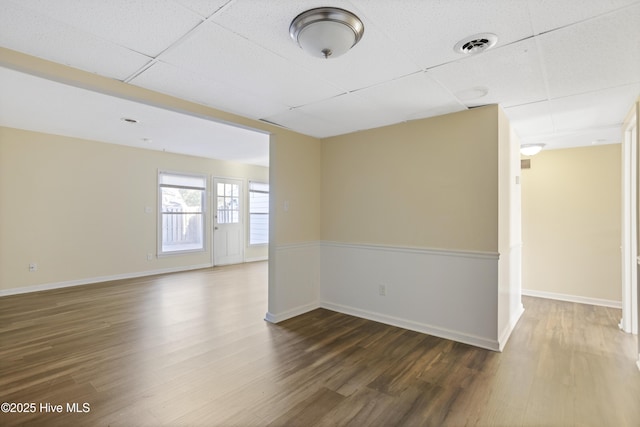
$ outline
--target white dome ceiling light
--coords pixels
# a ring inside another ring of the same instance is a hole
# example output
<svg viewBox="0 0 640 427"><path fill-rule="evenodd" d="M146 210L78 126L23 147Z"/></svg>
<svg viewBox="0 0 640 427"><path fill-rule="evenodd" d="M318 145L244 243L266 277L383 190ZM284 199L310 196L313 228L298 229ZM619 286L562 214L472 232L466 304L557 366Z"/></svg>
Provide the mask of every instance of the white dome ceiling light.
<svg viewBox="0 0 640 427"><path fill-rule="evenodd" d="M290 35L299 45L303 50L313 56L327 59L334 58L344 54L360 41L364 32L364 24L356 15L344 9L328 7L322 7L309 10L298 15L292 22L289 29Z"/></svg>
<svg viewBox="0 0 640 427"><path fill-rule="evenodd" d="M520 150L521 154L527 156L532 156L539 153L544 147L546 145L542 143L534 143L532 144L525 144L521 145Z"/></svg>

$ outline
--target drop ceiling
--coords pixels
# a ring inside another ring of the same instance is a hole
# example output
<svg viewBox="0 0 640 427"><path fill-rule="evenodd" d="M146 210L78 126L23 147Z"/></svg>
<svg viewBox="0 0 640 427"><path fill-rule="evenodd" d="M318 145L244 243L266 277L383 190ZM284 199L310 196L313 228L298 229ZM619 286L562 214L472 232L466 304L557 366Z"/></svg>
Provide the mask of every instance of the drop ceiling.
<svg viewBox="0 0 640 427"><path fill-rule="evenodd" d="M253 119L268 121L307 135L322 138L498 103L504 107L522 143L543 142L551 149L620 142L622 120L640 94L640 0L404 0L400 3L382 0L321 1L313 0L56 0L0 0L0 46ZM2 73L2 125L27 128L37 122L50 133L77 132L79 136L116 143L132 135L123 123L106 122L98 127L96 115L124 107L129 102L77 88L4 69ZM306 55L288 36L290 20L309 8L337 5L358 15L365 25L364 39L343 57L325 60ZM190 139L189 154L220 158L224 143L215 148L208 142L220 124L148 106L137 106L148 127L130 145L135 145L147 138L154 144L153 126L161 127L166 138L150 148L176 151ZM65 106L46 98L50 108L75 114L73 102L82 97L86 122L74 123L60 112L54 120L41 120L49 114L46 105L34 106L35 100L18 101L18 93L27 93L33 84L53 93L69 91ZM484 31L498 35L495 48L470 57L453 51L454 44L467 37ZM255 163L265 162L266 149L254 141L235 147ZM265 138L233 127L221 141ZM104 135L86 133L90 129L103 128ZM86 96L92 97L94 107L87 111ZM191 134L179 133L189 127Z"/></svg>

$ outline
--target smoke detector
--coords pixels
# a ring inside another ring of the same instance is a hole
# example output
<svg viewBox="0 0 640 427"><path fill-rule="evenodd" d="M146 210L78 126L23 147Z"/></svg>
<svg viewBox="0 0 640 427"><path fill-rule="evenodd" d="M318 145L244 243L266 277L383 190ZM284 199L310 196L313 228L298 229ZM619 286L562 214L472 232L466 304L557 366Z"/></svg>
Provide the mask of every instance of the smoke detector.
<svg viewBox="0 0 640 427"><path fill-rule="evenodd" d="M492 33L481 33L466 38L458 42L454 47L454 52L465 54L477 54L485 51L493 47L497 42L497 36Z"/></svg>

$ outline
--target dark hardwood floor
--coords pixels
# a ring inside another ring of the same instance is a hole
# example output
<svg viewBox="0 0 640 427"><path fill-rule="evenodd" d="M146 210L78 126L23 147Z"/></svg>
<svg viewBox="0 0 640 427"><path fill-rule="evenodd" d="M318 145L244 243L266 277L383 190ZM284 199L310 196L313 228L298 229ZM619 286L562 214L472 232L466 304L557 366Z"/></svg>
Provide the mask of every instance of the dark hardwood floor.
<svg viewBox="0 0 640 427"><path fill-rule="evenodd" d="M620 310L524 297L525 312L503 353L493 352L321 309L275 325L262 320L267 308L267 263L248 264L113 282L0 298L0 402L14 402L12 409L36 410L32 413L0 413L0 425L169 426L322 426L521 425L640 426L640 373L635 364L637 341L617 328ZM46 412L60 405L63 413Z"/></svg>

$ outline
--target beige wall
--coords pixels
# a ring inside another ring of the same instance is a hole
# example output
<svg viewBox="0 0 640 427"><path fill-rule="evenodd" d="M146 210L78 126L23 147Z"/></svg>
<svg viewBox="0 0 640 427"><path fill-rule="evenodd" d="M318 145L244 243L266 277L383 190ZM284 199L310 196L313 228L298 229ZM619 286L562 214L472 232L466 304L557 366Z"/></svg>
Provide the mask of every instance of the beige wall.
<svg viewBox="0 0 640 427"><path fill-rule="evenodd" d="M498 252L498 126L497 105L325 139L322 143L322 238L329 241L476 251Z"/></svg>
<svg viewBox="0 0 640 427"><path fill-rule="evenodd" d="M268 168L173 154L7 128L0 128L0 240L0 290L47 283L54 283L159 270L211 263L211 252L155 258L157 243L157 169L252 180L268 181ZM267 257L267 247L246 246L245 253L246 258ZM38 264L38 272L27 272L30 261ZM154 261L147 261L146 253L154 253ZM209 214L206 229L211 230L211 219ZM150 207L153 213L145 213L145 207Z"/></svg>
<svg viewBox="0 0 640 427"><path fill-rule="evenodd" d="M275 197L272 207L276 214L277 241L278 245L318 241L321 233L320 203L321 185L321 145L318 139L297 134L296 138L286 138L276 135L272 137L271 167L274 179L279 185L270 187L271 197Z"/></svg>
<svg viewBox="0 0 640 427"><path fill-rule="evenodd" d="M558 150L546 150L531 158L531 168L522 172L523 289L537 291L613 301L621 301L621 261L620 256L621 222L621 145L609 145Z"/></svg>

